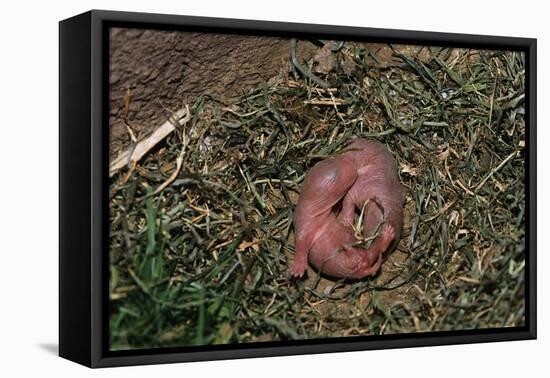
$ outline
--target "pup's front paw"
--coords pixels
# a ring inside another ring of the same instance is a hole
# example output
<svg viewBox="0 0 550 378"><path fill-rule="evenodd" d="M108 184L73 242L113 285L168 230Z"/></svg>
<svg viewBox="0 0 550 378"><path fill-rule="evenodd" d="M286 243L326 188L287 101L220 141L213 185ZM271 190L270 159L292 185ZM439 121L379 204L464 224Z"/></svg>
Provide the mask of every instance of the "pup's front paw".
<svg viewBox="0 0 550 378"><path fill-rule="evenodd" d="M391 225L387 223L383 225L383 226L379 236L380 237L384 240L384 242L389 244L393 241L396 236L396 232L395 228Z"/></svg>
<svg viewBox="0 0 550 378"><path fill-rule="evenodd" d="M299 278L303 277L307 266L307 260L299 259L295 259L292 266L291 271L291 277L295 278Z"/></svg>

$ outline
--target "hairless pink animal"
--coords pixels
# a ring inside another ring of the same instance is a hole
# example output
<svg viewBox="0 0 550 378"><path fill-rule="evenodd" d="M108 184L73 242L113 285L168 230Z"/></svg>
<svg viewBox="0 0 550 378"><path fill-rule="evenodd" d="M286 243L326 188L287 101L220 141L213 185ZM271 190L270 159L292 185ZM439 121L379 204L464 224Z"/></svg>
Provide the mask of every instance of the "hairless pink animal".
<svg viewBox="0 0 550 378"><path fill-rule="evenodd" d="M313 266L325 274L337 278L346 278L359 279L376 273L380 268L383 253L395 247L400 237L403 207L403 188L399 181L394 159L384 145L375 141L363 139L354 139L341 154L318 163L310 170L303 183L294 218L295 226L295 257L290 274L295 277L303 276L309 260ZM368 248L356 247L357 242L352 225L355 219L356 209L364 209L363 228L363 238L376 238ZM342 205L339 214L335 213L334 208L340 201Z"/></svg>

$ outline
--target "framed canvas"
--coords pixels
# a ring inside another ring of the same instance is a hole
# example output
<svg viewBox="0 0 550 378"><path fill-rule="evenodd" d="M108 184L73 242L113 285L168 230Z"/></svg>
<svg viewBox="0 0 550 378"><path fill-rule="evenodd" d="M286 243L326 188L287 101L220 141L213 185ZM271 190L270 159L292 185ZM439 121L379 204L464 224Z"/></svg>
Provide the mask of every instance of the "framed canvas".
<svg viewBox="0 0 550 378"><path fill-rule="evenodd" d="M60 22L60 186L59 355L90 367L97 367L530 339L536 336L536 39L519 38L101 11L94 10Z"/></svg>

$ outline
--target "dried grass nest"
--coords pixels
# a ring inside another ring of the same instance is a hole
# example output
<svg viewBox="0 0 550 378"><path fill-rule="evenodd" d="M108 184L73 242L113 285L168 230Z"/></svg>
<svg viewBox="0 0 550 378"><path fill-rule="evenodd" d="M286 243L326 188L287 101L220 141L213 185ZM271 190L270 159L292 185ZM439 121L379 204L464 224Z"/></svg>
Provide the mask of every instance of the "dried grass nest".
<svg viewBox="0 0 550 378"><path fill-rule="evenodd" d="M243 94L232 104L223 104L205 96L189 105L188 118L130 169L123 168L110 179L110 340L112 349L213 344L523 326L525 303L525 57L520 52L381 45L378 51L366 43L348 43L332 51L315 74L330 86L326 89L290 64L276 78ZM337 282L326 280L310 269L307 281L289 279L289 267L294 251L292 216L301 183L308 169L319 160L338 152L347 141L358 136L376 139L386 144L398 162L400 179L406 189L404 230L398 249L388 256L379 275L359 282ZM300 63L308 71L314 70L313 61Z"/></svg>

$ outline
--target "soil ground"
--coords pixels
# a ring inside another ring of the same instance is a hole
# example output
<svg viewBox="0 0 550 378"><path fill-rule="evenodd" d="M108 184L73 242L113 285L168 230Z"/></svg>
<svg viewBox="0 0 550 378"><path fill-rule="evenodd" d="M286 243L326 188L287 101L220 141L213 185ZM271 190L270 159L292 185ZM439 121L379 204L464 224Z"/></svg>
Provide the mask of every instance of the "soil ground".
<svg viewBox="0 0 550 378"><path fill-rule="evenodd" d="M125 125L127 121L137 135L143 135L158 127L185 103L192 103L199 95L208 96L223 103L230 103L232 98L243 94L249 89L274 76L283 68L287 69L290 56L289 39L242 36L238 35L164 31L118 28L112 28L110 35L110 70L109 77L110 99L110 149L112 158L130 143L130 138ZM305 60L310 59L315 46L308 43L300 43L297 50L298 59ZM125 105L128 100L128 109L126 114Z"/></svg>

